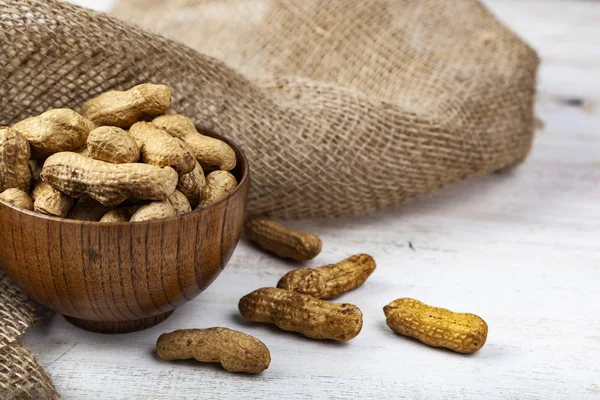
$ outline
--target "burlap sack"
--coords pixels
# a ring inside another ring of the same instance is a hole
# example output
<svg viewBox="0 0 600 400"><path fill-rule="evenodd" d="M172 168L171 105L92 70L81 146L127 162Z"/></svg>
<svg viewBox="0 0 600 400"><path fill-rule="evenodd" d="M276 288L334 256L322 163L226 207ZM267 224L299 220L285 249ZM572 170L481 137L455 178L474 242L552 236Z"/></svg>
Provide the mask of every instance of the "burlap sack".
<svg viewBox="0 0 600 400"><path fill-rule="evenodd" d="M356 214L403 202L474 174L483 174L521 161L529 151L533 129L533 101L538 60L535 53L492 17L477 0L326 0L121 0L113 13L226 62L252 80L274 104L263 121L260 109L255 109L256 118L233 117L242 129L234 128L228 133L244 144L254 168L255 184L251 199L251 211L286 217L335 217ZM291 116L283 127L272 123L284 113ZM228 129L216 116L215 127ZM196 115L205 110L191 108ZM271 150L272 141L279 145ZM201 123L207 117L197 116Z"/></svg>
<svg viewBox="0 0 600 400"><path fill-rule="evenodd" d="M349 216L400 203L477 174L484 174L522 161L532 142L535 78L538 61L536 53L492 17L477 0L327 0L122 0L114 12L223 60L247 77L216 59L112 19L55 1L1 0L0 103L0 123L9 124L52 107L77 107L86 99L108 89L125 88L146 81L166 83L174 89L174 110L193 117L198 123L221 132L242 144L250 160L253 176L249 212L292 218Z"/></svg>
<svg viewBox="0 0 600 400"><path fill-rule="evenodd" d="M3 348L13 342L36 320L35 309L35 305L17 288L13 284L0 268L0 349Z"/></svg>
<svg viewBox="0 0 600 400"><path fill-rule="evenodd" d="M0 269L0 399L4 400L19 399L55 399L59 397L52 384L50 377L37 362L30 350L26 348L18 338L36 319L35 306L29 299L16 288Z"/></svg>
<svg viewBox="0 0 600 400"><path fill-rule="evenodd" d="M18 340L0 350L0 399L5 400L13 400L29 399L38 400L42 399L47 400L52 400L60 398L53 385L50 377L36 361L34 356L28 348L19 340Z"/></svg>

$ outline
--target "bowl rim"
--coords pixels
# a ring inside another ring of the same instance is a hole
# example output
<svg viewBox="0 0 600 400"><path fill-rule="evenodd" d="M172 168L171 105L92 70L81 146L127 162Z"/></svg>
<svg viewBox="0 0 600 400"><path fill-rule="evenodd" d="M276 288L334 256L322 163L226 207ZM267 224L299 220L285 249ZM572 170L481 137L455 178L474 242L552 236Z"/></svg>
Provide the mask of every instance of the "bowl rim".
<svg viewBox="0 0 600 400"><path fill-rule="evenodd" d="M219 139L225 142L234 149L238 158L237 163L242 166L242 171L244 172L235 189L225 197L214 203L206 207L198 208L187 213L162 219L143 221L110 222L88 221L77 220L47 215L28 210L23 209L6 202L0 201L0 207L8 207L20 213L29 215L39 219L77 225L106 226L130 226L134 225L139 226L144 224L149 225L180 219L198 213L205 212L218 205L228 201L230 197L239 191L242 187L250 178L250 170L247 158L243 150L235 143L230 139L220 134L209 128L204 127L200 125L195 125L198 132L204 135Z"/></svg>

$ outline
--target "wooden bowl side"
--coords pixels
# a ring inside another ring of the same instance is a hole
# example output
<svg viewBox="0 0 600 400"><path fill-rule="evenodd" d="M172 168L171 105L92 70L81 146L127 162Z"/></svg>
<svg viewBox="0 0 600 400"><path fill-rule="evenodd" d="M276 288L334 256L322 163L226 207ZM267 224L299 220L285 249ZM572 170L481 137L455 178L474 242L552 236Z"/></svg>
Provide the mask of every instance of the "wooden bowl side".
<svg viewBox="0 0 600 400"><path fill-rule="evenodd" d="M228 262L240 238L243 228L249 184L249 172L246 158L238 148L229 142L236 149L239 163L233 172L240 184L228 197L208 207L177 217L156 221L106 224L70 220L44 216L0 203L0 265L25 293L39 303L68 316L91 321L127 321L143 319L167 313L197 295L211 284Z"/></svg>

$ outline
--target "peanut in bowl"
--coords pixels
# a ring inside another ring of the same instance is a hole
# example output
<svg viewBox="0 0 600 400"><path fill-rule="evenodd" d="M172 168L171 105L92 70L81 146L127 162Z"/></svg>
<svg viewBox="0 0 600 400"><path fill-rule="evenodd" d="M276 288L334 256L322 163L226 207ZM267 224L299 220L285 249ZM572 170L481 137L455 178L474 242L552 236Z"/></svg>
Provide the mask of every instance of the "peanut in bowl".
<svg viewBox="0 0 600 400"><path fill-rule="evenodd" d="M136 222L119 222L107 223L73 220L34 213L0 201L0 265L22 290L35 301L62 314L73 324L91 331L111 333L136 331L150 327L164 320L179 306L195 297L214 281L228 262L240 238L243 229L250 178L246 157L236 145L219 135L202 129L203 133L222 140L234 148L237 158L237 165L231 172L237 179L239 185L224 198L210 205L188 213L164 219Z"/></svg>

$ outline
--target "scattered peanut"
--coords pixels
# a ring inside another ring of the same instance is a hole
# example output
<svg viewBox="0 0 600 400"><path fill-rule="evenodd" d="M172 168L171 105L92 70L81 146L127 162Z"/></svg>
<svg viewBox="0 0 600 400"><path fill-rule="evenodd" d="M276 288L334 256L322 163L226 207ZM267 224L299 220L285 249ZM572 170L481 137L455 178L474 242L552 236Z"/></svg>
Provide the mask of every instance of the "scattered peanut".
<svg viewBox="0 0 600 400"><path fill-rule="evenodd" d="M177 173L170 167L160 168L155 166L135 163L123 164L113 164L88 158L75 153L66 152L55 154L48 158L44 165L41 176L48 183L71 197L83 197L88 196L108 207L116 206L129 198L135 198L149 200L163 200L169 197L174 192L178 179Z"/></svg>
<svg viewBox="0 0 600 400"><path fill-rule="evenodd" d="M0 192L12 188L17 188L26 192L30 189L31 183L31 172L29 168L30 148L26 139L17 131L13 129L5 127L0 127Z"/></svg>
<svg viewBox="0 0 600 400"><path fill-rule="evenodd" d="M38 180L35 185L32 193L32 197L34 202L34 211L38 213L65 218L73 206L74 200L52 186L46 182Z"/></svg>
<svg viewBox="0 0 600 400"><path fill-rule="evenodd" d="M204 187L206 184L206 179L203 171L199 163L197 162L193 171L187 174L180 176L178 181L177 190L183 193L189 201L191 207L194 208L199 204Z"/></svg>
<svg viewBox="0 0 600 400"><path fill-rule="evenodd" d="M310 338L317 339L331 339L341 341L347 341L357 336L362 328L362 312L353 304L334 304L306 295L284 289L270 288L261 288L243 297L239 302L238 308L242 316L250 321L274 324L281 329L288 331L299 332Z"/></svg>
<svg viewBox="0 0 600 400"><path fill-rule="evenodd" d="M67 216L67 218L76 220L87 221L99 221L109 210L109 208L94 200L91 198L87 197L78 200L73 207Z"/></svg>
<svg viewBox="0 0 600 400"><path fill-rule="evenodd" d="M236 165L236 155L234 150L226 143L220 140L199 133L192 120L184 116L175 114L160 116L151 122L174 137L182 140L189 145L200 164L204 169L211 170L217 169L228 171L232 170Z"/></svg>
<svg viewBox="0 0 600 400"><path fill-rule="evenodd" d="M133 163L138 161L140 157L140 150L136 142L132 136L122 129L117 127L112 127L104 126L95 129L90 134L87 140L87 149L90 157L99 160L117 164L126 163Z"/></svg>
<svg viewBox="0 0 600 400"><path fill-rule="evenodd" d="M428 345L436 347L443 347L461 353L474 353L483 347L487 337L488 327L485 321L478 316L473 314L455 313L446 309L429 306L417 300L409 298L402 298L394 301L383 308L386 316L388 326L398 334L415 338Z"/></svg>
<svg viewBox="0 0 600 400"><path fill-rule="evenodd" d="M206 183L202 192L202 199L197 207L201 208L213 204L227 196L230 192L234 190L237 185L237 180L232 174L226 171L217 170L210 173L206 178Z"/></svg>
<svg viewBox="0 0 600 400"><path fill-rule="evenodd" d="M0 194L0 200L13 205L18 208L33 211L34 207L33 201L27 193L20 189L15 188L11 188L4 191Z"/></svg>
<svg viewBox="0 0 600 400"><path fill-rule="evenodd" d="M160 358L167 361L193 358L201 362L219 362L226 371L234 372L259 373L267 369L270 363L270 353L268 349L260 340L241 332L225 328L210 328L208 329L191 329L179 330L161 335L158 339L156 346L157 353Z"/></svg>
<svg viewBox="0 0 600 400"><path fill-rule="evenodd" d="M140 207L139 205L132 205L130 206L120 207L112 210L103 215L99 222L105 223L118 222L129 222L132 216Z"/></svg>
<svg viewBox="0 0 600 400"><path fill-rule="evenodd" d="M148 164L161 167L168 166L172 167L181 175L187 174L194 169L196 162L194 157L183 143L149 122L138 122L131 127L129 132L135 140L140 148L142 161Z"/></svg>
<svg viewBox="0 0 600 400"><path fill-rule="evenodd" d="M247 238L256 243L262 248L282 258L287 258L299 261L304 261L309 260L315 257L320 253L322 246L321 240L314 234L300 231L289 228L273 220L265 218L257 218L247 221L245 230Z"/></svg>
<svg viewBox="0 0 600 400"><path fill-rule="evenodd" d="M176 216L178 213L169 200L160 201L152 202L148 204L142 206L134 213L130 219L131 222L136 222L163 219Z"/></svg>
<svg viewBox="0 0 600 400"><path fill-rule="evenodd" d="M159 115L164 114L171 104L171 93L168 87L163 85L147 84L142 84L125 91L110 91L102 94L86 102L83 106L80 113L91 120L98 126L114 126L122 128L128 128L136 122L143 120L149 120Z"/></svg>
<svg viewBox="0 0 600 400"><path fill-rule="evenodd" d="M166 200L171 204L175 210L177 214L183 214L188 213L192 211L190 204L185 195L177 190Z"/></svg>
<svg viewBox="0 0 600 400"><path fill-rule="evenodd" d="M94 126L93 123L72 110L63 108L50 110L38 116L29 118L15 124L13 128L23 135L29 142L31 149L31 159L42 159L58 152L73 151L84 145L91 130Z"/></svg>
<svg viewBox="0 0 600 400"><path fill-rule="evenodd" d="M320 299L332 299L363 284L376 268L375 260L369 255L365 254L357 254L346 259L336 264L327 265L315 269L309 268L300 268L289 272L280 279L276 287L295 291L300 293L307 294Z"/></svg>

